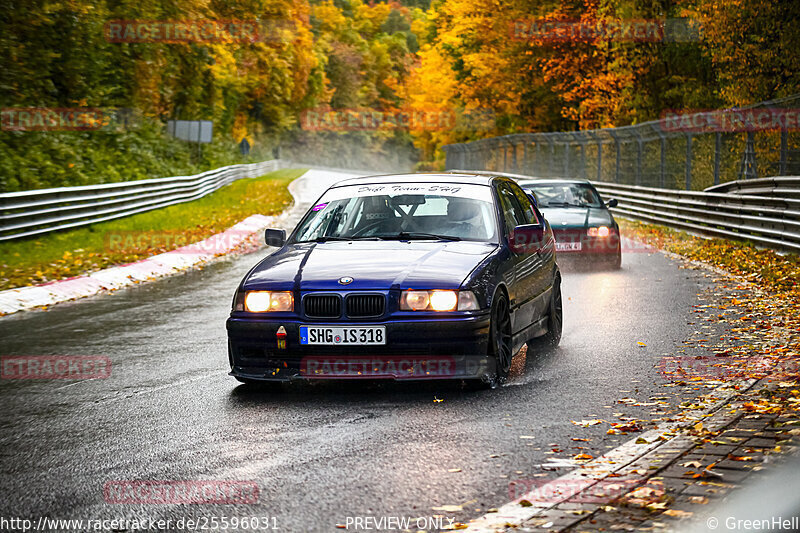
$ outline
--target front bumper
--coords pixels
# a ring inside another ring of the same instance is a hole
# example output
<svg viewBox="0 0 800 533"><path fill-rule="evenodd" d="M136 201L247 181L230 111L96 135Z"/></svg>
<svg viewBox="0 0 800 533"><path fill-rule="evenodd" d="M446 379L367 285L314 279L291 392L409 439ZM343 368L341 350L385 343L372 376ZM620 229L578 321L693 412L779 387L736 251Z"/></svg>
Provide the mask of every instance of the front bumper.
<svg viewBox="0 0 800 533"><path fill-rule="evenodd" d="M374 322L326 322L305 320L256 317L232 317L227 320L229 358L232 375L243 379L273 381L284 381L310 379L381 379L414 380L447 379L482 379L494 371L494 359L488 356L489 312L456 317L430 317ZM386 345L374 346L339 346L301 345L299 341L299 325L383 325L386 329ZM282 325L286 331L286 347L279 349L277 331Z"/></svg>
<svg viewBox="0 0 800 533"><path fill-rule="evenodd" d="M557 243L556 254L559 259L565 258L582 259L612 260L620 254L621 250L619 233L615 231L607 237L591 237L585 234L585 230L560 230L554 232L554 236ZM564 243L568 246L578 244L580 245L580 250L563 249L559 249L560 243Z"/></svg>

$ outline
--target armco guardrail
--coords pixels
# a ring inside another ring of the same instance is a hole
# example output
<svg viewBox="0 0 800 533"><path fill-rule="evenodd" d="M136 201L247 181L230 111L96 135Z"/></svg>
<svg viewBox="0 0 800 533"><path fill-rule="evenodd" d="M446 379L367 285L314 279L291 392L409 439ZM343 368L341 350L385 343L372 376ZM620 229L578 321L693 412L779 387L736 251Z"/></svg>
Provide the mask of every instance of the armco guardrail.
<svg viewBox="0 0 800 533"><path fill-rule="evenodd" d="M800 198L795 198L700 191L680 191L596 182L595 186L604 198L617 198L619 203L613 212L627 217L666 225L691 232L725 238L751 241L757 245L800 253Z"/></svg>
<svg viewBox="0 0 800 533"><path fill-rule="evenodd" d="M706 192L728 193L765 196L784 198L793 198L800 199L800 177L796 176L784 176L746 180L742 180L725 183L707 188Z"/></svg>
<svg viewBox="0 0 800 533"><path fill-rule="evenodd" d="M74 228L127 216L200 198L238 179L256 177L275 170L281 166L280 161L267 161L259 163L234 165L205 172L197 175L173 177L84 186L47 189L0 194L0 241L4 241L43 234L58 230Z"/></svg>
<svg viewBox="0 0 800 533"><path fill-rule="evenodd" d="M702 191L684 191L600 182L592 182L605 199L616 198L619 203L612 211L616 214L631 218L665 225L694 233L730 239L747 240L762 246L796 253L800 252L800 198L797 194L800 190L800 177L781 177L725 183L729 190L745 192L740 194L710 190ZM516 179L538 179L532 176L480 170L472 172L506 176ZM777 192L773 195L752 194L756 191L762 192L770 187Z"/></svg>

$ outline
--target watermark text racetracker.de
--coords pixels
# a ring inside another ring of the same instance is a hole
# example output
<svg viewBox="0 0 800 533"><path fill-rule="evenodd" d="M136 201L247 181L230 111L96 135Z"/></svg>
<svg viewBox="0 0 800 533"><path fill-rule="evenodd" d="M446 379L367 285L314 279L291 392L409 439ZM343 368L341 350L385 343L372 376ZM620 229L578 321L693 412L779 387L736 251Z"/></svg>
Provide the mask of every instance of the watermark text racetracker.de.
<svg viewBox="0 0 800 533"><path fill-rule="evenodd" d="M85 356L50 355L46 356L5 356L0 359L0 378L5 379L66 379L71 380L94 379L101 379L110 377L112 365L110 358L106 356Z"/></svg>
<svg viewBox="0 0 800 533"><path fill-rule="evenodd" d="M210 254L214 255L227 253L253 238L253 231L230 229L222 233L216 234L197 242L192 242L197 238L180 230L154 231L129 231L107 232L104 236L104 247L107 252L129 254L140 253L145 250L172 250L180 247L180 253L187 254L205 255Z"/></svg>
<svg viewBox="0 0 800 533"><path fill-rule="evenodd" d="M113 43L161 43L170 44L193 43L204 43L209 44L275 42L292 38L284 35L286 29L290 32L296 29L293 21L284 19L212 20L208 19L194 19L190 20L110 20L104 26L106 41Z"/></svg>
<svg viewBox="0 0 800 533"><path fill-rule="evenodd" d="M633 19L579 20L540 18L524 18L512 22L509 27L510 38L517 41L524 41L533 44L540 43L613 41L620 42L692 42L701 40L701 24L693 19L680 18L672 19Z"/></svg>
<svg viewBox="0 0 800 533"><path fill-rule="evenodd" d="M474 362L475 368L460 368L464 365L459 363L456 357L448 356L392 356L370 357L348 356L308 356L301 359L300 374L307 378L331 379L364 378L425 379L437 379L478 372L481 362ZM331 342L338 343L337 339L333 338Z"/></svg>
<svg viewBox="0 0 800 533"><path fill-rule="evenodd" d="M760 108L712 110L668 110L663 113L659 125L663 131L670 132L699 133L775 131L781 130L792 131L800 130L800 108L785 108L766 107Z"/></svg>
<svg viewBox="0 0 800 533"><path fill-rule="evenodd" d="M64 108L36 107L9 107L0 109L0 128L4 131L77 131L108 130L123 123L127 124L132 117L131 109L115 108L94 108L86 107Z"/></svg>
<svg viewBox="0 0 800 533"><path fill-rule="evenodd" d="M309 109L301 113L300 122L302 129L309 131L367 131L390 130L453 130L456 125L456 113L452 110L418 110L402 109L392 110L361 108L331 109L326 108Z"/></svg>
<svg viewBox="0 0 800 533"><path fill-rule="evenodd" d="M0 517L0 532L17 532L42 531L47 532L64 531L75 532L138 531L256 531L279 530L279 524L276 516L262 515L244 515L238 516L215 515L207 516L172 518L150 518L146 517L136 518L72 519L53 518L44 516L33 519L20 517Z"/></svg>

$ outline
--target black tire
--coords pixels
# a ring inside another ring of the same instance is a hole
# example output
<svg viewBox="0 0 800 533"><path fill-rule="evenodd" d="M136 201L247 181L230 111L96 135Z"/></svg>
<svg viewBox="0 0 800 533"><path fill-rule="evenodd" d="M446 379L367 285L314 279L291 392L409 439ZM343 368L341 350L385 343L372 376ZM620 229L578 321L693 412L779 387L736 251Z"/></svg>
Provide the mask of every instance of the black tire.
<svg viewBox="0 0 800 533"><path fill-rule="evenodd" d="M490 326L489 349L489 355L493 356L496 362L495 371L495 379L497 385L506 382L513 358L512 331L509 304L506 295L502 292L498 292L492 306L492 312Z"/></svg>
<svg viewBox="0 0 800 533"><path fill-rule="evenodd" d="M610 263L610 269L614 270L618 270L621 269L622 258L621 257L621 250L618 249L614 258Z"/></svg>
<svg viewBox="0 0 800 533"><path fill-rule="evenodd" d="M467 380L465 385L472 390L478 390L493 389L504 383L507 379L513 357L513 352L510 314L508 300L503 292L499 291L494 299L491 314L488 353L495 361L495 371L479 379Z"/></svg>
<svg viewBox="0 0 800 533"><path fill-rule="evenodd" d="M529 347L540 349L551 349L556 347L560 342L563 326L563 304L560 284L561 282L560 278L556 278L552 291L549 305L547 325L548 329L547 333L528 342Z"/></svg>

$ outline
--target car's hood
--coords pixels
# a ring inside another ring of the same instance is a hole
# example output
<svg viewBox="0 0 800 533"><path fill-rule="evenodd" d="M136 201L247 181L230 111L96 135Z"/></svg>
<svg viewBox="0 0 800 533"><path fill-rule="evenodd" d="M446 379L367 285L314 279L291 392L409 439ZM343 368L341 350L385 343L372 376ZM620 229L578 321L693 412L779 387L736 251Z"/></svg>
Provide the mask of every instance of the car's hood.
<svg viewBox="0 0 800 533"><path fill-rule="evenodd" d="M253 269L243 284L247 290L263 289L328 290L336 289L359 290L377 290L414 288L427 289L455 289L484 258L497 248L497 244L472 242L436 242L415 240L417 241L369 241L310 243L289 245L266 258ZM344 285L339 283L340 278L353 278L351 283Z"/></svg>
<svg viewBox="0 0 800 533"><path fill-rule="evenodd" d="M584 228L603 225L609 226L613 225L613 218L608 210L601 208L584 208L570 207L568 208L541 208L542 213L549 222L554 230Z"/></svg>

